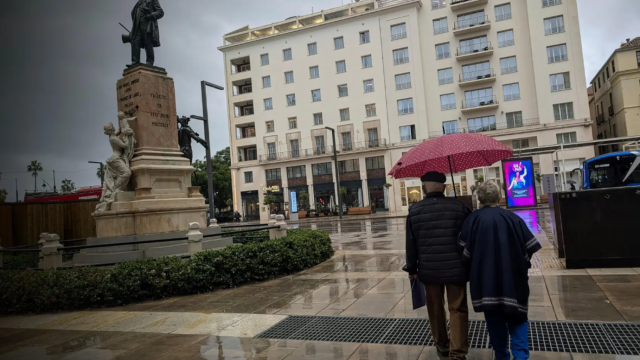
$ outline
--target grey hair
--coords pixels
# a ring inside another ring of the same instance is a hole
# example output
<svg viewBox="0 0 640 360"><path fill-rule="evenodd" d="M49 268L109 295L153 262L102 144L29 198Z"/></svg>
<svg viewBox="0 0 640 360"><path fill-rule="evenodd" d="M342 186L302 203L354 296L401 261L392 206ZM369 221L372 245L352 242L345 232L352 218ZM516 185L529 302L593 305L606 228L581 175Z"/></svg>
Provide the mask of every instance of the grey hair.
<svg viewBox="0 0 640 360"><path fill-rule="evenodd" d="M499 201L501 197L501 191L499 187L494 180L490 180L485 182L480 185L477 191L478 195L478 199L482 205L487 206L493 206L498 205Z"/></svg>
<svg viewBox="0 0 640 360"><path fill-rule="evenodd" d="M445 184L437 182L427 181L423 182L422 183L425 188L427 193L434 192L444 192L445 188Z"/></svg>

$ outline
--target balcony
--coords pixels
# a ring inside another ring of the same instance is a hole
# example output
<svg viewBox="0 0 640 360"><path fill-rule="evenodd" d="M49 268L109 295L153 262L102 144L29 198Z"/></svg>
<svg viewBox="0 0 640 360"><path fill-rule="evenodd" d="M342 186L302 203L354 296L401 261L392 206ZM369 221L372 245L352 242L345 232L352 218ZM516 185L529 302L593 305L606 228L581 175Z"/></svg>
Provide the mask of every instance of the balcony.
<svg viewBox="0 0 640 360"><path fill-rule="evenodd" d="M496 76L493 69L485 69L477 71L463 73L459 75L459 86L462 87L473 86L496 81Z"/></svg>
<svg viewBox="0 0 640 360"><path fill-rule="evenodd" d="M615 114L615 112L613 106L609 106L608 108L608 112L609 116L614 116Z"/></svg>
<svg viewBox="0 0 640 360"><path fill-rule="evenodd" d="M453 32L455 36L457 36L479 31L487 30L491 28L491 23L486 15L484 16L479 16L468 19L455 22Z"/></svg>
<svg viewBox="0 0 640 360"><path fill-rule="evenodd" d="M496 96L494 95L492 96L488 96L470 99L466 99L462 101L462 113L480 110L490 110L498 108L499 104Z"/></svg>
<svg viewBox="0 0 640 360"><path fill-rule="evenodd" d="M245 56L240 58L234 59L230 61L231 69L230 68L231 72L232 75L241 74L247 75L251 69L250 57L249 56Z"/></svg>
<svg viewBox="0 0 640 360"><path fill-rule="evenodd" d="M531 119L527 119L520 122L514 123L510 123L506 122L489 124L486 126L480 126L468 128L469 127L459 127L453 130L447 130L445 134L443 131L435 131L429 133L429 138L436 138L441 136L446 135L457 133L470 133L487 132L522 128L536 126L540 125L540 122L538 118ZM502 135L502 132L498 132L493 134L490 133L486 135L493 136L497 136Z"/></svg>
<svg viewBox="0 0 640 360"><path fill-rule="evenodd" d="M242 101L234 103L234 114L236 118L239 118L254 115L254 107L253 100L248 100L246 101Z"/></svg>
<svg viewBox="0 0 640 360"><path fill-rule="evenodd" d="M600 125L605 122L604 115L605 114L598 114L596 118L596 125Z"/></svg>
<svg viewBox="0 0 640 360"><path fill-rule="evenodd" d="M252 147L237 148L238 162L244 162L253 161L257 160L257 150L256 146L250 146Z"/></svg>
<svg viewBox="0 0 640 360"><path fill-rule="evenodd" d="M307 149L296 150L284 152L267 154L259 156L259 163L266 163L280 161L295 160L315 157L333 155L333 146L326 146ZM385 139L376 139L374 140L364 141L352 143L344 144L337 148L339 154L347 152L369 151L381 149L390 147Z"/></svg>
<svg viewBox="0 0 640 360"><path fill-rule="evenodd" d="M450 3L450 7L452 11L456 11L467 8L488 3L488 0L454 0Z"/></svg>
<svg viewBox="0 0 640 360"><path fill-rule="evenodd" d="M493 54L493 49L490 42L475 44L461 47L457 48L456 55L456 59L459 61L465 61L471 59L489 56Z"/></svg>
<svg viewBox="0 0 640 360"><path fill-rule="evenodd" d="M346 152L359 151L389 147L385 139L375 139L366 141L359 142L342 144L341 148L342 152Z"/></svg>

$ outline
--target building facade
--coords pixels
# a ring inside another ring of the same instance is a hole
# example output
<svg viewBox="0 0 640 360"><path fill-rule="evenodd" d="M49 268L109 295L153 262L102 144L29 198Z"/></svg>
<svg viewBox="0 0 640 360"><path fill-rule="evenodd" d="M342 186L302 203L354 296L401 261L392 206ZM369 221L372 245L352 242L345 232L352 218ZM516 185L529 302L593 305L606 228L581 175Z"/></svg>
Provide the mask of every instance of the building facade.
<svg viewBox="0 0 640 360"><path fill-rule="evenodd" d="M379 210L402 212L423 197L419 179L393 179L385 175L402 155L424 140L457 132L482 132L516 149L565 142L586 141L592 138L576 0L472 0L460 1L381 0L363 1L257 28L244 27L224 36L224 45L218 48L224 55L228 103L234 197L234 207L248 219L267 219L269 209L263 205L264 193L276 196L270 211L285 211L292 192L309 194L308 206L334 205L338 191L335 167L332 163L332 133L327 127L335 130L340 182L348 206L371 206ZM457 194L470 194L470 187L481 174L486 179L501 179L500 165L473 170L453 175ZM536 172L547 174L573 170L570 164L563 170L552 155L534 156ZM584 148L565 152L565 163L572 164L593 156L593 150ZM448 194L454 187L449 176Z"/></svg>
<svg viewBox="0 0 640 360"><path fill-rule="evenodd" d="M592 118L596 120L593 126L593 136L599 139L604 139L640 135L640 36L632 40L628 39L617 49L611 55L592 80L590 88L593 94L590 100L590 109ZM601 146L596 150L601 154L621 150L619 145L612 145L608 146Z"/></svg>

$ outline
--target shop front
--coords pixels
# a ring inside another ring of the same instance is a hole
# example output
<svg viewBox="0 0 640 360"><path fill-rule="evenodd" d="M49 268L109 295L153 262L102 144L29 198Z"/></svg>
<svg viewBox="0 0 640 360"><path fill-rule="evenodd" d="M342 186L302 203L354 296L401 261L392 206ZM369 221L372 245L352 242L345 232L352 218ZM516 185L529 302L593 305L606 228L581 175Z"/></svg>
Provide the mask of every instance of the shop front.
<svg viewBox="0 0 640 360"><path fill-rule="evenodd" d="M264 194L274 195L274 201L269 207L269 214L276 214L276 215L280 214L285 215L285 205L283 189L280 186L274 185L273 186L263 187Z"/></svg>
<svg viewBox="0 0 640 360"><path fill-rule="evenodd" d="M243 221L255 221L260 219L259 208L259 195L257 190L253 191L249 191L241 192L241 201L242 205L241 212Z"/></svg>
<svg viewBox="0 0 640 360"><path fill-rule="evenodd" d="M362 185L362 180L354 180L352 181L341 181L340 184L341 187L346 188L346 195L343 195L344 207L347 209L351 207L364 207Z"/></svg>
<svg viewBox="0 0 640 360"><path fill-rule="evenodd" d="M315 184L313 185L314 191L314 202L316 209L320 209L325 208L333 209L335 204L336 204L334 183L332 181L331 183Z"/></svg>
<svg viewBox="0 0 640 360"><path fill-rule="evenodd" d="M386 182L386 178L376 178L374 179L368 179L367 182L369 194L369 202L371 207L378 211L388 211L389 207L388 190L384 185Z"/></svg>
<svg viewBox="0 0 640 360"><path fill-rule="evenodd" d="M423 199L422 184L420 179L406 179L400 181L400 187L402 207L402 211L407 211L411 205L420 201Z"/></svg>

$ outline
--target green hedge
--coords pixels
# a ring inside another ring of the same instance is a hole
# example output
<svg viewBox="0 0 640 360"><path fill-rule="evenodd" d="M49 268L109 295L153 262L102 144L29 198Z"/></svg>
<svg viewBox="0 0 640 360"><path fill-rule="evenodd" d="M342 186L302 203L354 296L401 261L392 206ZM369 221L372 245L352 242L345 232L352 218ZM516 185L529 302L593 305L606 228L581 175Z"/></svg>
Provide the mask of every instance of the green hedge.
<svg viewBox="0 0 640 360"><path fill-rule="evenodd" d="M334 253L329 236L325 232L314 230L289 230L286 237L279 239L233 246L218 250L203 251L186 260L174 257L140 260L121 263L111 268L100 268L86 267L64 270L33 271L5 270L0 272L0 314L40 313L44 312L116 306L179 295L202 293L236 286L247 283L267 280L309 268L329 259Z"/></svg>
<svg viewBox="0 0 640 360"><path fill-rule="evenodd" d="M20 253L13 254L9 253L5 253L3 257L3 267L9 269L17 269L38 268L39 264L39 253L32 253L18 254Z"/></svg>

